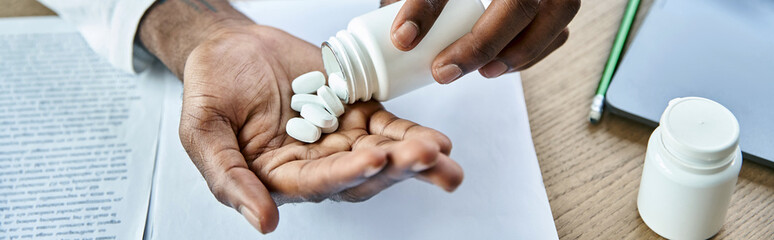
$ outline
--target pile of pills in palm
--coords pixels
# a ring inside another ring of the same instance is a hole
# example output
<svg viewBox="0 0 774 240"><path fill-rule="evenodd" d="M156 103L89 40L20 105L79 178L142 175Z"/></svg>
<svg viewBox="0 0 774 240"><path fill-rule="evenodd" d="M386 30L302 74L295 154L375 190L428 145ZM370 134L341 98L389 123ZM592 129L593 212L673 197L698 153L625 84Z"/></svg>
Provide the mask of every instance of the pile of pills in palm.
<svg viewBox="0 0 774 240"><path fill-rule="evenodd" d="M323 133L331 133L337 130L339 125L337 117L342 115L345 110L342 100L346 100L347 95L345 82L342 77L336 74L332 74L328 80L330 85L335 87L337 92L325 85L326 81L324 74L318 71L313 71L302 75L293 80L291 84L294 94L291 99L291 108L300 113L301 117L296 117L291 119L287 122L286 129L287 134L297 140L308 143L312 143L318 140Z"/></svg>

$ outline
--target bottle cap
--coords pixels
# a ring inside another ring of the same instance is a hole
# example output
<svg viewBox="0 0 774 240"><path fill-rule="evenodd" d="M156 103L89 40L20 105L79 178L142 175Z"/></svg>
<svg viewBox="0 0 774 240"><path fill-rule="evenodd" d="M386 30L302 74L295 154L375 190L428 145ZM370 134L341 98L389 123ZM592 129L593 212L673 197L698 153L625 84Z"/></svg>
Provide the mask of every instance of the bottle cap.
<svg viewBox="0 0 774 240"><path fill-rule="evenodd" d="M740 129L737 120L731 112L720 104L708 99L697 97L686 97L684 98L677 98L670 101L660 120L660 125L664 129L662 133L662 140L665 148L671 153L677 156L685 164L700 168L712 167L723 163L733 155L738 146Z"/></svg>

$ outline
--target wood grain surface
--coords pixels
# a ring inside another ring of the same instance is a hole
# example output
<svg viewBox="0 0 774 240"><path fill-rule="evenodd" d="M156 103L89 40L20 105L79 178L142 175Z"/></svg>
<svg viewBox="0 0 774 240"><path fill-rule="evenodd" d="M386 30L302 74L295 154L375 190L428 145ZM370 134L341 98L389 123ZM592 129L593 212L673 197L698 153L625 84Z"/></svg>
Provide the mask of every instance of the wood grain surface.
<svg viewBox="0 0 774 240"><path fill-rule="evenodd" d="M627 0L586 0L570 26L570 39L563 47L540 63L522 73L523 82L532 133L543 177L558 233L561 239L642 239L660 238L643 223L636 210L636 199L648 137L653 129L626 119L605 113L599 126L589 124L587 118L589 106L622 16ZM725 225L715 239L774 239L774 170L746 160L743 165ZM50 15L54 13L32 0L0 0L0 17ZM653 0L644 0L634 28L639 25Z"/></svg>
<svg viewBox="0 0 774 240"><path fill-rule="evenodd" d="M627 1L623 0L586 0L570 26L570 39L564 46L540 63L522 73L525 95L533 137L544 181L560 239L584 239L659 238L644 223L637 212L636 201L647 142L653 129L626 119L605 112L600 125L591 125L587 119L590 104L609 53ZM746 160L743 165L724 227L714 239L774 239L774 170ZM644 0L635 25L639 25L653 0Z"/></svg>
<svg viewBox="0 0 774 240"><path fill-rule="evenodd" d="M50 10L36 1L32 0L0 0L0 17L9 17L30 16L53 15L56 14Z"/></svg>

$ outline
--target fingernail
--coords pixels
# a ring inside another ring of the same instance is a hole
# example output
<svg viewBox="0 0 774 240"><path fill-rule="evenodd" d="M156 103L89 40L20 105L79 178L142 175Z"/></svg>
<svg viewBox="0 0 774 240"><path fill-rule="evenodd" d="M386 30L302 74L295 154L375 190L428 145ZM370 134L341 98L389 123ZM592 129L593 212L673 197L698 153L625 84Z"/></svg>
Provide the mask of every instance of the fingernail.
<svg viewBox="0 0 774 240"><path fill-rule="evenodd" d="M429 168L431 166L419 161L418 163L415 163L411 168L412 171L415 172L420 172L425 170Z"/></svg>
<svg viewBox="0 0 774 240"><path fill-rule="evenodd" d="M461 76L462 74L462 70L455 64L449 64L442 66L443 67L436 68L436 76L438 76L439 77L438 82L442 84L447 84L455 80Z"/></svg>
<svg viewBox="0 0 774 240"><path fill-rule="evenodd" d="M367 169L364 174L365 179L366 178L369 178L375 175L381 171L384 167L386 164L386 160L385 163L379 166L372 166Z"/></svg>
<svg viewBox="0 0 774 240"><path fill-rule="evenodd" d="M261 228L260 219L256 217L256 215L248 208L243 205L239 207L239 211L242 216L255 228L260 232L265 234Z"/></svg>
<svg viewBox="0 0 774 240"><path fill-rule="evenodd" d="M503 74L508 70L508 66L504 63L498 60L486 64L484 67L481 68L481 72L484 77L491 78L497 77Z"/></svg>
<svg viewBox="0 0 774 240"><path fill-rule="evenodd" d="M450 193L454 192L457 188L459 186L449 186L445 187L442 187L443 190L449 193Z"/></svg>
<svg viewBox="0 0 774 240"><path fill-rule="evenodd" d="M412 21L406 21L393 33L393 37L401 47L405 48L409 48L417 36L419 30L417 24Z"/></svg>

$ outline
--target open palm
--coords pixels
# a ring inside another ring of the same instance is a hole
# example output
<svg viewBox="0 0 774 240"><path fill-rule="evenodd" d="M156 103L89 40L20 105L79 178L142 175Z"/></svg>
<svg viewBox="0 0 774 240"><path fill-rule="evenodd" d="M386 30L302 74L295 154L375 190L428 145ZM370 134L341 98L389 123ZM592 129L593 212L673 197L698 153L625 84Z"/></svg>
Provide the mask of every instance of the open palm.
<svg viewBox="0 0 774 240"><path fill-rule="evenodd" d="M292 79L306 72L323 69L319 48L277 29L256 25L222 32L197 46L189 56L184 69L184 94L180 133L182 143L218 200L242 213L253 226L265 233L273 231L278 223L277 206L289 202L333 200L342 201L363 201L397 182L413 177L435 184L448 191L454 190L462 181L462 169L448 157L452 144L446 136L436 131L399 118L384 110L381 104L374 102L357 103L347 106L347 112L339 118L340 126L337 132L325 135L316 143L305 144L290 137L285 133L285 123L291 118L299 115L290 108L291 89L290 84Z"/></svg>

